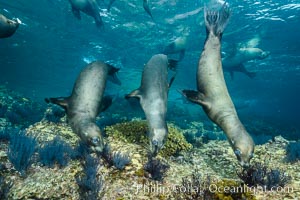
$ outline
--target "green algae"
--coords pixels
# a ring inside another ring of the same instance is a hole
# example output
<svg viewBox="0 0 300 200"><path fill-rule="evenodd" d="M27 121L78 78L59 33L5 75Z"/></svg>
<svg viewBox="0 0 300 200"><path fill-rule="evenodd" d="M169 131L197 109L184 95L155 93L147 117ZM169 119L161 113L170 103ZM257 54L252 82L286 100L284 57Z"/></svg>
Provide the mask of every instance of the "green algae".
<svg viewBox="0 0 300 200"><path fill-rule="evenodd" d="M114 139L120 139L126 142L139 144L145 146L149 144L149 140L147 134L148 130L148 126L146 121L131 121L129 122L119 123L105 128L106 134ZM166 143L159 153L162 157L174 156L178 155L182 151L187 151L192 149L192 145L187 142L184 137L181 130L173 124L168 124L168 132L169 130L168 137Z"/></svg>

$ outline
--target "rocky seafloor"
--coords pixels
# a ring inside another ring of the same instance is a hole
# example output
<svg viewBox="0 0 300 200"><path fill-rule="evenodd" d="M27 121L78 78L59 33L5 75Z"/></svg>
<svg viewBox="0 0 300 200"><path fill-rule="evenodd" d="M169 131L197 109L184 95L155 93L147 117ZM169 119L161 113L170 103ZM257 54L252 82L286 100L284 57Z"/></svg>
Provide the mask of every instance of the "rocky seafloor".
<svg viewBox="0 0 300 200"><path fill-rule="evenodd" d="M182 137L186 133L201 129L205 131L202 122L192 122L189 129L182 130L174 124L168 124L170 133L167 143L159 155L158 158L169 165L168 169L161 180L153 180L152 174L145 170L145 166L148 161L147 150L146 124L144 120L137 119L129 121L125 121L106 127L106 142L110 144L112 152L127 152L131 160L122 170L108 164L101 156L91 155L100 161L96 168L97 178L102 181L96 198L101 199L211 199L300 199L300 161L286 162L286 146L291 142L278 135L262 145L256 145L254 158L251 163L261 163L269 169L276 169L290 178L283 187L276 187L277 191L266 190L258 187L247 187L237 174L242 170L227 140L214 140L204 141L200 139L193 147ZM32 161L25 174L20 174L14 167L8 157L9 142L1 140L0 147L1 175L5 184L10 186L5 192L1 187L0 194L6 192L5 199L83 199L78 184L77 177L83 173L82 159L71 159L64 167L56 164L50 167L44 165L38 161L38 151L33 154ZM34 137L39 146L60 136L61 140L74 147L78 144L79 138L67 124L64 117L54 122L49 121L43 113L42 118L35 122L22 123L21 128L26 130L26 135ZM12 109L10 105L17 102L23 105L29 104L29 100L2 87L0 91L0 102L2 106L7 104L6 113ZM1 130L19 126L17 122L12 123L7 116L2 115L0 123ZM232 190L242 185L243 191L236 192ZM223 191L229 188L231 191Z"/></svg>

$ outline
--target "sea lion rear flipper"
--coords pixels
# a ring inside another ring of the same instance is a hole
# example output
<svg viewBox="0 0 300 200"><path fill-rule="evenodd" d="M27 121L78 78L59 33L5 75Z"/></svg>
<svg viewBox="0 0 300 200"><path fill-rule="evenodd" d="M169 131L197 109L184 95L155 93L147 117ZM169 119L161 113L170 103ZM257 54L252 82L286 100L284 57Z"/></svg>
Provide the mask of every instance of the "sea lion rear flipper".
<svg viewBox="0 0 300 200"><path fill-rule="evenodd" d="M202 93L197 91L191 90L182 90L181 92L188 100L192 102L208 108L210 107L210 103L206 101L205 100L205 95Z"/></svg>
<svg viewBox="0 0 300 200"><path fill-rule="evenodd" d="M73 6L72 7L72 12L75 17L80 20L81 20L80 10L79 10Z"/></svg>
<svg viewBox="0 0 300 200"><path fill-rule="evenodd" d="M100 104L99 109L98 114L105 111L107 109L111 106L113 100L112 96L105 96L102 98L101 105Z"/></svg>
<svg viewBox="0 0 300 200"><path fill-rule="evenodd" d="M64 97L59 97L57 98L45 98L46 103L51 103L56 104L60 106L66 111L67 111L68 107L68 98Z"/></svg>
<svg viewBox="0 0 300 200"><path fill-rule="evenodd" d="M140 89L137 89L133 91L129 94L125 95L125 99L132 98L136 98L140 99L142 96Z"/></svg>

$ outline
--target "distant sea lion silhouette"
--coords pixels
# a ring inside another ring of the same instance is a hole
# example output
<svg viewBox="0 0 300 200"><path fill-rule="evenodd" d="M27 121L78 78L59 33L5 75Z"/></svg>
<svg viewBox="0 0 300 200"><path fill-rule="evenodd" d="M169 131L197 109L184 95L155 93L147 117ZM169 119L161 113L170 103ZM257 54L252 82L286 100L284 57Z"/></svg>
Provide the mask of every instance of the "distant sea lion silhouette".
<svg viewBox="0 0 300 200"><path fill-rule="evenodd" d="M103 22L100 13L100 9L98 4L96 0L69 0L70 4L71 2L72 11L75 17L80 20L81 18L80 11L81 11L94 18L97 27L101 27L103 26Z"/></svg>
<svg viewBox="0 0 300 200"><path fill-rule="evenodd" d="M141 86L137 89L133 91L129 94L124 97L126 98L135 97L140 99L140 103L143 109L147 119L149 127L150 148L152 155L156 156L159 151L165 143L168 134L168 130L166 120L167 106L168 90L174 79L174 76L171 80L169 85L168 82L168 60L166 55L161 54L157 54L152 57L145 66L142 75Z"/></svg>
<svg viewBox="0 0 300 200"><path fill-rule="evenodd" d="M112 4L116 1L114 0L110 0L107 7L107 10L110 11Z"/></svg>
<svg viewBox="0 0 300 200"><path fill-rule="evenodd" d="M86 66L81 72L78 77L73 88L72 94L68 97L51 98L47 98L44 100L48 103L53 103L58 105L64 108L66 112L68 122L73 130L84 142L90 146L93 151L98 152L102 152L104 145L103 139L100 130L95 121L98 114L103 111L110 106L112 102L112 98L108 96L104 97L103 96L106 85L106 81L108 76L114 76L116 80L115 74L119 69L100 61L95 61Z"/></svg>
<svg viewBox="0 0 300 200"><path fill-rule="evenodd" d="M3 15L1 13L0 15L0 38L6 38L12 36L15 32L19 26L20 22L21 23L19 19L9 19Z"/></svg>
<svg viewBox="0 0 300 200"><path fill-rule="evenodd" d="M144 9L148 14L151 18L153 21L153 18L150 7L149 6L148 0L143 0L143 7Z"/></svg>
<svg viewBox="0 0 300 200"><path fill-rule="evenodd" d="M249 166L250 159L253 157L254 143L250 135L249 135L239 119L234 106L228 92L224 78L222 68L220 48L221 50L221 39L223 31L226 26L229 19L230 13L229 9L226 2L219 11L209 10L206 7L204 13L207 36L202 54L199 63L197 71L197 91L187 90L183 90L182 92L189 100L202 106L203 109L210 119L220 127L221 127L227 136L228 140L234 151L241 166L245 167Z"/></svg>
<svg viewBox="0 0 300 200"><path fill-rule="evenodd" d="M258 48L250 47L248 48L240 48L236 51L234 55L231 55L224 58L222 60L223 67L224 71L230 72L231 77L233 80L234 76L234 72L240 72L246 74L248 77L253 78L256 76L256 72L251 72L246 69L243 63L247 62L248 61L257 59L261 60L264 59L270 55L270 51L264 51Z"/></svg>
<svg viewBox="0 0 300 200"><path fill-rule="evenodd" d="M180 61L184 58L186 47L187 40L187 36L182 36L177 38L165 47L163 51L163 54L167 54L166 55L179 53L179 56L178 61Z"/></svg>

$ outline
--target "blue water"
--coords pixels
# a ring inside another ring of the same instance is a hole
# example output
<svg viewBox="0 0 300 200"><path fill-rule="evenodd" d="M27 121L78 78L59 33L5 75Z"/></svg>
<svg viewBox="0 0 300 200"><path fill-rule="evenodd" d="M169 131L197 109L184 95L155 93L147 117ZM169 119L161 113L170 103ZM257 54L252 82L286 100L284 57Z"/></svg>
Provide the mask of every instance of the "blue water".
<svg viewBox="0 0 300 200"><path fill-rule="evenodd" d="M118 75L122 82L122 86L108 85L107 92L122 97L127 93L139 86L143 66L153 54L160 53L162 48L177 37L181 37L183 29L189 31L186 55L180 64L175 81L169 93L169 105L174 105L180 108L180 113L171 106L169 120L181 121L183 119L199 121L208 119L199 106L186 103L176 89L195 89L195 73L199 57L205 38L205 28L203 22L203 0L149 0L154 20L149 17L144 11L141 0L120 1L116 0L110 12L105 9L109 0L99 1L104 21L104 30L100 30L95 26L93 18L82 14L82 21L77 20L73 15L68 0L0 0L0 12L9 17L18 17L23 23L12 37L0 40L0 83L33 99L42 103L45 97L66 96L70 94L74 82L81 69L89 62L96 59L108 61L121 68ZM299 138L300 123L300 42L299 38L300 26L300 0L238 1L228 1L232 10L232 16L223 36L222 44L224 53L234 44L245 43L254 38L259 40L257 47L271 52L270 56L263 60L247 62L245 66L251 71L257 71L257 77L251 79L243 74L237 73L233 81L226 72L225 77L230 94L236 105L241 107L238 112L243 123L255 126L258 122L265 122L259 131L263 134L265 130L263 126L276 126L279 134L288 135L294 138ZM119 112L119 110L111 110L110 112Z"/></svg>

